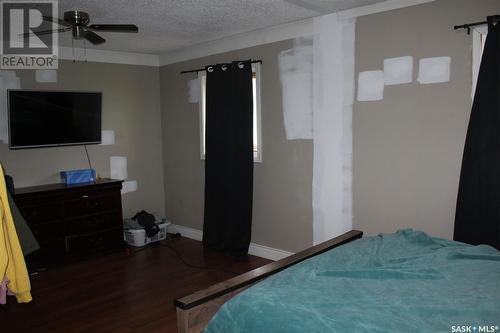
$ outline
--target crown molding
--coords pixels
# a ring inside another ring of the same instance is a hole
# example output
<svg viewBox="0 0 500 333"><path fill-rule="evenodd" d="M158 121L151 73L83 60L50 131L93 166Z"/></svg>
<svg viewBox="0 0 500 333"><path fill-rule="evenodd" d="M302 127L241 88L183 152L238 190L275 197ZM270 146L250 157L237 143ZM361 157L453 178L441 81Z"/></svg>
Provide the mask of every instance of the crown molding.
<svg viewBox="0 0 500 333"><path fill-rule="evenodd" d="M198 44L159 55L108 50L73 48L59 45L59 60L71 60L95 62L150 66L156 67L231 51L295 38L313 34L313 18L307 19L230 36ZM387 0L382 2L338 12L338 16L343 19L353 18L432 2L436 0Z"/></svg>
<svg viewBox="0 0 500 333"><path fill-rule="evenodd" d="M159 60L159 55L128 52L107 50L102 50L89 48L85 49L81 48L74 48L63 46L59 46L57 55L58 55L59 60L71 60L82 61L86 60L90 62L112 63L117 64L138 65L158 67L160 63ZM34 44L34 46L40 45L42 44ZM4 41L0 40L0 44Z"/></svg>
<svg viewBox="0 0 500 333"><path fill-rule="evenodd" d="M423 4L436 1L434 0L387 0L382 2L360 7L342 11L338 12L339 19L343 19L354 18L374 14L389 11Z"/></svg>
<svg viewBox="0 0 500 333"><path fill-rule="evenodd" d="M295 38L313 34L313 18L307 19L262 29L256 30L198 44L166 53L160 55L160 66L166 65L226 52ZM352 9L338 12L338 16L343 19L353 18L397 9L423 4L435 1L436 0L387 0L382 2Z"/></svg>
<svg viewBox="0 0 500 333"><path fill-rule="evenodd" d="M210 55L227 52L239 49L290 39L312 34L313 28L313 23L312 18L271 27L234 35L198 44L166 53L160 55L160 66L166 65L187 60L199 58Z"/></svg>
<svg viewBox="0 0 500 333"><path fill-rule="evenodd" d="M81 48L75 48L73 54L73 50L71 47L59 46L59 60L74 60L81 61L86 60L90 62L96 62L120 64L138 65L158 67L160 63L158 55L150 54L137 53L94 49L88 48L85 50Z"/></svg>

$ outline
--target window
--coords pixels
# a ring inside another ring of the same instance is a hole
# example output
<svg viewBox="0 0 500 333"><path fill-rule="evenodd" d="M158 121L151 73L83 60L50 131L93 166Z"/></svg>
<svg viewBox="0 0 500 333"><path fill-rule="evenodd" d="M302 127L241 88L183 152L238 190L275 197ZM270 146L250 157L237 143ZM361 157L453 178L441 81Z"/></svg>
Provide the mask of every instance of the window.
<svg viewBox="0 0 500 333"><path fill-rule="evenodd" d="M474 97L477 81L481 60L483 52L488 31L488 27L485 25L483 26L479 26L473 29L473 40L472 59L473 57L472 66L472 76L473 74L472 83L472 90L471 95L473 99Z"/></svg>
<svg viewBox="0 0 500 333"><path fill-rule="evenodd" d="M261 107L260 84L260 63L252 64L253 75L252 79L253 95L253 142L254 162L262 162L262 145L261 122ZM205 140L206 112L206 103L205 99L206 95L206 72L199 72L198 75L200 79L200 90L201 88L199 105L200 115L200 153L201 159L205 159L205 148L206 144Z"/></svg>

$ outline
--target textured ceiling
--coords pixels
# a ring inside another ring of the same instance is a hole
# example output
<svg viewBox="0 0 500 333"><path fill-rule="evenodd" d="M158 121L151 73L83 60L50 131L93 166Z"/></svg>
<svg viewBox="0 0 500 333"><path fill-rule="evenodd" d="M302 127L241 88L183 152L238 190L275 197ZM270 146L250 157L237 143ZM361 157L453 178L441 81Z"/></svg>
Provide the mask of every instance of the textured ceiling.
<svg viewBox="0 0 500 333"><path fill-rule="evenodd" d="M375 3L383 0L59 0L59 16L62 17L64 11L71 10L80 10L88 12L92 23L113 23L136 24L139 28L139 34L113 33L99 33L107 42L101 45L95 46L87 44L89 48L156 54L164 53L199 43L253 30L272 26L342 10ZM71 32L60 34L60 45L71 46ZM82 47L83 41L75 41L75 47Z"/></svg>

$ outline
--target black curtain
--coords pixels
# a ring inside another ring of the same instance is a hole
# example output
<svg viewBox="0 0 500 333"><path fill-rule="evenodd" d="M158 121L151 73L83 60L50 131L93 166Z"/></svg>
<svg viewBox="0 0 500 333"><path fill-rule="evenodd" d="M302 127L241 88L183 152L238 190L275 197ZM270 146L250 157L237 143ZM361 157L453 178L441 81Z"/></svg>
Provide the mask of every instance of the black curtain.
<svg viewBox="0 0 500 333"><path fill-rule="evenodd" d="M500 63L500 26L493 26L493 18L489 16L488 21L489 29L482 58L464 151L455 219L454 239L460 241L472 244L488 244L500 249Z"/></svg>
<svg viewBox="0 0 500 333"><path fill-rule="evenodd" d="M223 64L206 67L207 74L206 81L206 140L205 173L205 202L203 236L204 247L223 251L238 256L247 254L251 236L253 185L253 98L251 61L235 62L228 64Z"/></svg>

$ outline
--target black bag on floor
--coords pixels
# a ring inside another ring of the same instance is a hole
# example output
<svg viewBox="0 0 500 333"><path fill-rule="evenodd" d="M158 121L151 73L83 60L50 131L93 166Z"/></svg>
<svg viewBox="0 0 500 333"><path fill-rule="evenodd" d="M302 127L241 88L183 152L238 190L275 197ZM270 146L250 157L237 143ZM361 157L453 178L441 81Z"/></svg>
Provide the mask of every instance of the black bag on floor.
<svg viewBox="0 0 500 333"><path fill-rule="evenodd" d="M156 226L154 215L146 212L147 211L142 210L132 217L132 219L137 221L137 223L143 227L144 227L147 237L151 238L157 235L160 229L159 228L157 224Z"/></svg>

